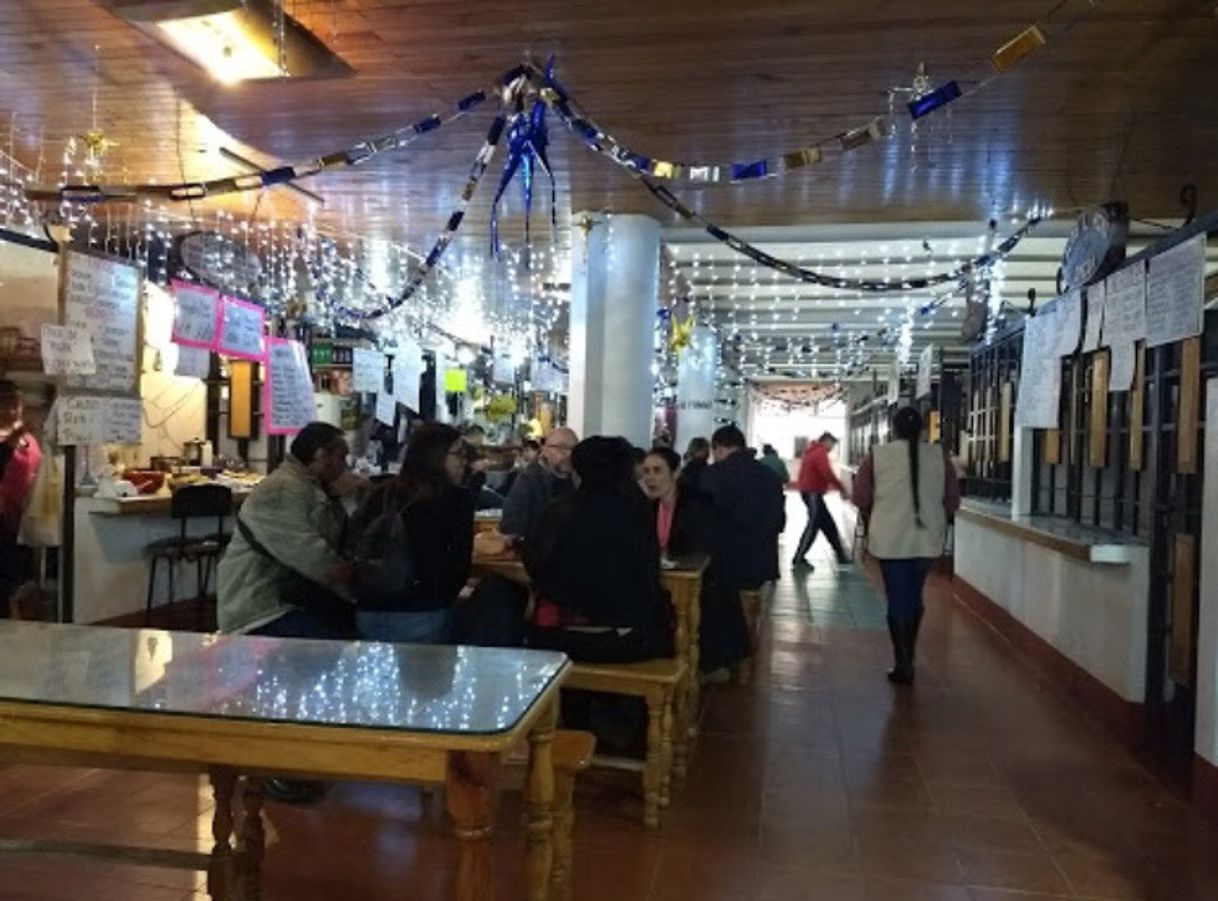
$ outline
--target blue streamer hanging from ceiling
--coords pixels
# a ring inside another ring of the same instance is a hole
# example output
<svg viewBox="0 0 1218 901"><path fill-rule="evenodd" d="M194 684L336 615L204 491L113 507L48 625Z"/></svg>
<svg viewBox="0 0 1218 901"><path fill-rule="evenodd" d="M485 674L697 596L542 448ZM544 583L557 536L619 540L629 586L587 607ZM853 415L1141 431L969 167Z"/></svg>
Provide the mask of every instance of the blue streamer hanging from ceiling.
<svg viewBox="0 0 1218 901"><path fill-rule="evenodd" d="M531 266L531 215L535 174L538 167L550 178L550 222L552 231L557 229L557 207L556 184L552 168L548 158L549 137L546 119L547 105L535 85L532 91L518 91L515 100L515 108L508 127L508 155L492 205L490 214L491 248L493 256L498 257L500 247L498 229L498 207L501 199L519 171L523 195L525 219L525 235L524 258L526 269ZM555 57L551 55L548 59L543 74L543 84L547 86L554 84Z"/></svg>

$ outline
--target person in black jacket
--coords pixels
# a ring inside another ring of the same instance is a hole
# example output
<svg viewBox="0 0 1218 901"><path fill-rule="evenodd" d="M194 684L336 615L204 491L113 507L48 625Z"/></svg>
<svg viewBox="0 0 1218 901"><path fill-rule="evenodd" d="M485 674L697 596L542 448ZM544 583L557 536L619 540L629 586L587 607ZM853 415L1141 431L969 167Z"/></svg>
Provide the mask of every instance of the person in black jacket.
<svg viewBox="0 0 1218 901"><path fill-rule="evenodd" d="M350 524L355 535L388 507L396 507L401 513L411 551L415 586L396 603L383 609L360 608L356 616L362 639L412 643L448 644L453 640L454 604L468 578L472 559L474 500L461 485L466 465L463 439L456 429L439 423L425 423L411 434L398 478L377 488Z"/></svg>
<svg viewBox="0 0 1218 901"><path fill-rule="evenodd" d="M684 460L684 464L679 477L681 486L697 490L705 490L701 480L709 466L711 451L710 442L704 437L694 437L688 444Z"/></svg>
<svg viewBox="0 0 1218 901"><path fill-rule="evenodd" d="M747 452L745 438L736 426L723 426L712 437L713 464L707 470L701 482L712 503L714 530L712 560L706 576L711 587L704 593L700 664L705 673L721 671L749 655L750 642L738 592L756 588L778 577L778 537L785 522L783 487L777 475Z"/></svg>
<svg viewBox="0 0 1218 901"><path fill-rule="evenodd" d="M657 447L646 454L642 467L642 480L644 492L651 501L656 531L662 554L667 558L696 553L709 554L713 548L713 508L709 498L701 492L681 484L679 478L681 458L671 448Z"/></svg>
<svg viewBox="0 0 1218 901"><path fill-rule="evenodd" d="M576 491L550 504L525 542L522 556L536 592L537 607L527 643L532 647L560 650L579 662L622 662L669 656L672 650L671 613L659 579L659 546L649 520L650 507L634 482L632 448L623 438L592 437L577 444L571 456L578 483Z"/></svg>

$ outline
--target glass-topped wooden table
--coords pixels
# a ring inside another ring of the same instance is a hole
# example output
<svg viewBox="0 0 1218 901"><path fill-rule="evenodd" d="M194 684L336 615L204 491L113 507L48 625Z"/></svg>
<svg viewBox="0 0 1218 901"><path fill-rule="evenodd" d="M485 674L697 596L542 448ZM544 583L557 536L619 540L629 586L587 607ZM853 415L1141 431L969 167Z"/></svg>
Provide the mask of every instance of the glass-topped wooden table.
<svg viewBox="0 0 1218 901"><path fill-rule="evenodd" d="M0 755L11 760L111 768L208 772L216 798L215 847L204 865L213 898L256 897L262 834L260 777L264 775L445 783L448 809L463 849L454 894L462 901L495 897L487 849L498 765L503 753L527 739L530 746L528 786L529 899L545 898L551 862L550 809L553 797L552 741L559 688L569 669L564 655L544 651L265 638L0 621ZM244 823L234 846L233 800L238 776L245 776ZM148 851L156 865L198 866L197 856ZM140 861L138 849L110 848L118 857ZM0 850L32 850L32 842L7 842Z"/></svg>

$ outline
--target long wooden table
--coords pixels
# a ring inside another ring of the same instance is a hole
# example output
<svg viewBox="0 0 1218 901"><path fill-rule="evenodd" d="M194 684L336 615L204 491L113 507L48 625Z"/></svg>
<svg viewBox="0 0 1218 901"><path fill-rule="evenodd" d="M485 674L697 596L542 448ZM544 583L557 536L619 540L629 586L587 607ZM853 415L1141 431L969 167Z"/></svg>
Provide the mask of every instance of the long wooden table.
<svg viewBox="0 0 1218 901"><path fill-rule="evenodd" d="M530 749L527 789L528 899L542 901L547 895L552 858L550 833L554 783L551 747L557 713L558 689L570 670L565 655L544 651L282 639L0 621L0 754L9 760L108 768L201 772L209 774L216 802L213 852L208 856L138 849L11 841L0 844L0 851L98 852L129 861L207 870L209 891L215 899L256 897L262 840L260 776L442 783L461 851L453 896L460 901L484 901L496 897L488 847L499 763L505 752L527 740ZM234 795L240 776L246 776L241 833L234 845Z"/></svg>
<svg viewBox="0 0 1218 901"><path fill-rule="evenodd" d="M700 700L700 689L698 677L701 610L700 599L703 578L710 559L707 554L694 554L671 558L661 568L661 581L669 596L674 612L675 625L674 646L676 657L687 665L679 708L684 714L678 726L688 740L678 743L673 773L680 779L685 775L688 745L696 736L697 716ZM474 552L473 571L475 576L498 575L527 586L530 580L523 562L516 554L484 555Z"/></svg>

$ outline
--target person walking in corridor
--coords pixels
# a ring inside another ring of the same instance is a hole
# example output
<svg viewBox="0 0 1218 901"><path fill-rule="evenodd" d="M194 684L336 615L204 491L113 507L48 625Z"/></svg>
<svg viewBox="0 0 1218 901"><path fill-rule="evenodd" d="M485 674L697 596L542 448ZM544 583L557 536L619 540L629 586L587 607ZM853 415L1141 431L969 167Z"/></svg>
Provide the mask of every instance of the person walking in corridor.
<svg viewBox="0 0 1218 901"><path fill-rule="evenodd" d="M830 460L830 455L837 444L836 437L826 431L817 441L809 443L802 456L798 480L799 491L807 509L807 521L793 560L793 567L812 568L805 557L813 545L819 532L823 532L834 551L838 562L843 565L851 562L849 555L844 550L836 523L825 502L825 495L835 489L845 499L849 499L849 493L838 477Z"/></svg>
<svg viewBox="0 0 1218 901"><path fill-rule="evenodd" d="M888 604L888 625L894 652L894 666L887 678L897 684L911 684L914 678L915 647L923 612L923 589L932 561L943 554L948 522L961 503L956 471L942 447L921 441L922 417L915 408L907 407L897 411L892 424L896 440L874 449L862 464L855 478L855 503L868 523L868 551L878 560L883 576Z"/></svg>

